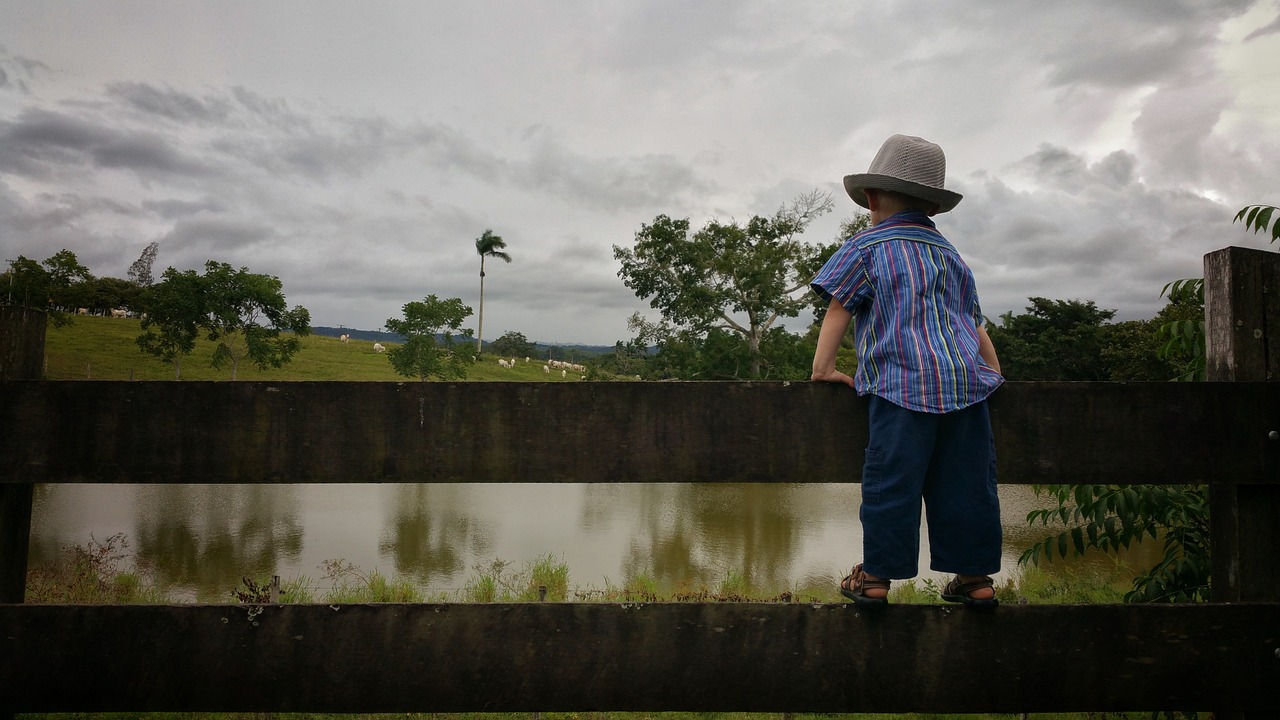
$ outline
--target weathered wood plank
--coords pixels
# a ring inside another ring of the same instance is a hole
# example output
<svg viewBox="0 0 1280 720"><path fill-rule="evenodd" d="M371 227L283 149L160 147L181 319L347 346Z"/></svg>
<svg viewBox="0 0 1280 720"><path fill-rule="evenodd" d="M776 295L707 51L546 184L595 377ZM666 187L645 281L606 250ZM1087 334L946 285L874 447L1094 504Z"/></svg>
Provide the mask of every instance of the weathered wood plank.
<svg viewBox="0 0 1280 720"><path fill-rule="evenodd" d="M1210 381L1274 381L1280 378L1280 277L1280 254L1248 248L1232 247L1207 254L1204 259L1206 319L1206 368ZM1210 503L1214 601L1280 600L1280 559L1274 549L1280 545L1280 486L1250 487L1251 477L1243 474L1235 479L1241 484L1222 484L1211 488Z"/></svg>
<svg viewBox="0 0 1280 720"><path fill-rule="evenodd" d="M20 603L24 599L29 548L30 528L34 488L31 483L0 483L0 603ZM21 307L0 305L0 380L27 380L41 378L43 370L47 317L45 313ZM0 425L0 433L7 432L7 426Z"/></svg>
<svg viewBox="0 0 1280 720"><path fill-rule="evenodd" d="M900 605L872 615L848 605L730 603L712 604L540 604L480 605L202 606L0 606L0 705L22 711L197 711L398 712L656 710L787 712L997 712L1270 709L1280 680L1280 609L1275 605L1116 606L1014 606L983 614L952 606Z"/></svg>
<svg viewBox="0 0 1280 720"><path fill-rule="evenodd" d="M27 379L37 379L43 376L47 317L46 313L18 306L0 305L0 380Z"/></svg>
<svg viewBox="0 0 1280 720"><path fill-rule="evenodd" d="M0 482L258 483L263 482L793 482L858 480L866 438L864 401L846 387L812 383L680 383L34 382L0 382ZM1280 484L1280 442L1268 440L1268 432L1280 429L1280 383L1009 383L991 399L1002 483L1147 483L1239 481Z"/></svg>

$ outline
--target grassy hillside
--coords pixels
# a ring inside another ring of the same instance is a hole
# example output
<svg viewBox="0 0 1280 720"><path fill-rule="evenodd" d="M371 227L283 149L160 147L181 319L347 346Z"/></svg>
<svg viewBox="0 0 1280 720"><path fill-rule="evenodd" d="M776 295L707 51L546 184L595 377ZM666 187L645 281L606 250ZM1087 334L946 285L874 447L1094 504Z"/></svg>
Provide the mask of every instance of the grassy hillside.
<svg viewBox="0 0 1280 720"><path fill-rule="evenodd" d="M174 380L174 367L140 351L134 339L141 333L139 320L72 315L70 324L60 328L49 328L46 335L46 359L45 378L52 380ZM261 371L251 365L242 364L236 377L240 380L320 381L404 381L411 380L394 372L384 354L375 353L371 341L353 340L344 344L336 338L311 335L302 339L302 348L292 361L281 368ZM542 363L535 359L527 363L520 357L514 369L501 368L494 356L484 355L468 372L467 381L578 381L578 377L571 373L565 378L557 371L544 373ZM193 353L181 360L181 380L230 380L230 365L215 370L210 364L214 345L202 340Z"/></svg>

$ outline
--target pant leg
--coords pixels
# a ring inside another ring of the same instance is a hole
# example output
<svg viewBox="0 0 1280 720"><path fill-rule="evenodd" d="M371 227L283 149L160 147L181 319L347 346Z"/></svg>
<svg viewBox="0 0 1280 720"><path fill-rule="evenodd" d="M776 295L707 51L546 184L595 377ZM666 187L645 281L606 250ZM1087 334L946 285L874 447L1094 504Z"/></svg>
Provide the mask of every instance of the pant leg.
<svg viewBox="0 0 1280 720"><path fill-rule="evenodd" d="M922 492L932 452L936 423L940 416L908 410L876 396L871 396L868 413L869 440L862 478L862 500L860 512L863 534L863 566L868 573L882 578L901 579L914 577L918 572Z"/></svg>
<svg viewBox="0 0 1280 720"><path fill-rule="evenodd" d="M932 570L969 575L987 575L1000 571L1002 535L997 487L995 450L986 401L973 406L941 416L933 459L924 484L924 499L929 530Z"/></svg>

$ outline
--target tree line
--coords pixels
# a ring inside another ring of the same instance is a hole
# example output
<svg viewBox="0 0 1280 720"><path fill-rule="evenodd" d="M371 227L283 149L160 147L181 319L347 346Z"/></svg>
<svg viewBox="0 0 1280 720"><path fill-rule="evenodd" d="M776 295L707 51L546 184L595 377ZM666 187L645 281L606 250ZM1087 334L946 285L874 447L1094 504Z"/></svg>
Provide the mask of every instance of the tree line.
<svg viewBox="0 0 1280 720"><path fill-rule="evenodd" d="M206 263L203 273L167 268L157 282L152 273L159 243L152 242L128 269L128 279L95 276L66 248L39 263L20 255L0 277L0 287L6 287L8 303L47 311L54 328L64 325L70 313L93 310L96 315L114 311L139 317L142 333L135 339L140 349L175 367L175 379L181 379L181 359L193 351L197 340L203 338L216 344L211 363L216 368L229 366L232 380L243 362L250 362L262 369L281 366L292 358L300 348L300 337L310 333L310 316L305 307L287 308L280 279L211 260Z"/></svg>

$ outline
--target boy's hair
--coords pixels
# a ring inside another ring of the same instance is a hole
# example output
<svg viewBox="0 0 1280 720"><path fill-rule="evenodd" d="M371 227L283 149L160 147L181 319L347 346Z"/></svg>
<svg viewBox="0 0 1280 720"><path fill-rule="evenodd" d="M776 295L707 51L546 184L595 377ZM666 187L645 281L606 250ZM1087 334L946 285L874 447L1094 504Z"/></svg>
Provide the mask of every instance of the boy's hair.
<svg viewBox="0 0 1280 720"><path fill-rule="evenodd" d="M938 204L927 200L896 191L873 188L867 188L867 191L873 191L892 204L903 210L920 212L930 215L937 213L939 209Z"/></svg>

